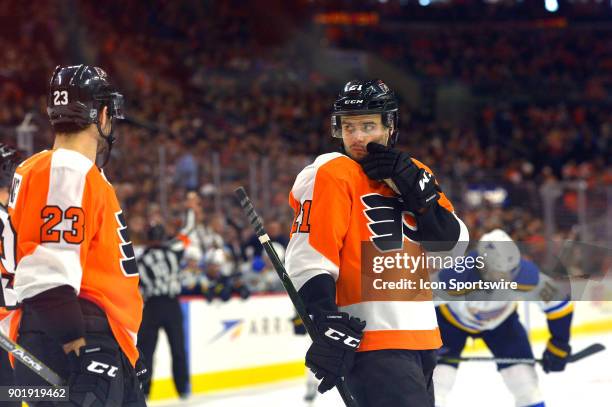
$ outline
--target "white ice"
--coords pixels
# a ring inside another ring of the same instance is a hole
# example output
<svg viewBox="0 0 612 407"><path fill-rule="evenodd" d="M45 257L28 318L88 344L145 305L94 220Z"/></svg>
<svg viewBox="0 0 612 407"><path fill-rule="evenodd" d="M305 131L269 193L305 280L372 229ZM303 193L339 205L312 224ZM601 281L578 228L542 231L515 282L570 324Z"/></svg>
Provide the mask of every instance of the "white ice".
<svg viewBox="0 0 612 407"><path fill-rule="evenodd" d="M604 344L608 348L602 352L569 365L564 372L546 374L538 368L541 387L547 407L604 406L612 406L612 335L590 336L577 336L572 339L572 347L576 351L597 342ZM455 387L449 399L449 407L489 407L493 405L497 407L513 407L514 403L494 365L489 362L473 362L461 364ZM178 407L186 406L195 407L267 407L310 406L303 401L305 390L305 381L293 381L273 386L261 387L240 392L202 396L194 396L191 400L183 402L150 403L151 406ZM312 407L334 407L343 405L341 399L334 390L322 395L318 395ZM537 357L543 352L543 345L534 345L534 351Z"/></svg>

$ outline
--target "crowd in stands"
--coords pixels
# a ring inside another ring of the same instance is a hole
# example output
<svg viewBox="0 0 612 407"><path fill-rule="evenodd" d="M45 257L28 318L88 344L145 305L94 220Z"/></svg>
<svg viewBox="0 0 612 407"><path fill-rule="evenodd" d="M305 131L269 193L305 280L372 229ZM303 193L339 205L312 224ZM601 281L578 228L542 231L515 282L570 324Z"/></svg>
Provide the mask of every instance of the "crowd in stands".
<svg viewBox="0 0 612 407"><path fill-rule="evenodd" d="M589 27L538 27L530 29L503 24L484 28L470 27L446 27L434 26L418 29L410 26L400 27L382 25L376 28L356 29L332 37L332 43L343 48L377 50L384 57L425 80L438 81L459 81L472 87L473 91L478 94L496 95L499 100L513 95L534 98L555 97L567 100L578 98L582 101L600 101L608 99L612 85L612 31L609 27L600 29Z"/></svg>
<svg viewBox="0 0 612 407"><path fill-rule="evenodd" d="M226 275L242 272L237 293L247 296L240 283L255 291L281 289L233 198L233 191L239 184L258 188L253 194L280 248L286 245L293 216L286 198L297 172L317 155L336 148L329 131L329 112L339 85L320 72L300 63L299 51L290 45L296 27L277 27L278 37L266 38L248 16L254 11L232 6L232 2L196 3L190 5L180 2L127 3L109 2L105 7L83 4L76 10L50 3L33 5L10 1L0 3L0 59L0 135L11 138L27 113L33 113L37 128L35 149L48 148L53 136L45 121L46 81L56 64L85 60L93 61L107 69L127 97L129 120L117 127L119 140L106 173L116 186L136 246L146 244L146 228L155 219L162 219L171 228L177 228L190 190L199 195L200 248L186 255L187 269L217 273L219 268L230 267ZM559 27L486 32L474 27L400 31L382 26L347 30L322 37L321 42L344 49L360 48L374 52L424 82L458 81L483 97L471 116L460 124L420 111L401 108L400 146L431 166L476 239L494 226L509 229L518 240L547 239L542 212L542 188L583 180L594 192L612 184L612 29L568 28ZM576 189L559 185L559 229L554 233L565 233L577 219ZM508 196L503 202L485 202L473 206L464 201L465 192L476 185L503 187ZM602 208L594 208L593 222ZM189 290L201 283L191 280Z"/></svg>

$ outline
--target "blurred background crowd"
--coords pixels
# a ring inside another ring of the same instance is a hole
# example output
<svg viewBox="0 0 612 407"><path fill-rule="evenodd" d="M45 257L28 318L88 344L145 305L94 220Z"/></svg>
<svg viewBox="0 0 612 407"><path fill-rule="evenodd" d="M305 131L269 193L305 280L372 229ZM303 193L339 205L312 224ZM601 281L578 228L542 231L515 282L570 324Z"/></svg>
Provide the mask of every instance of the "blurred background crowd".
<svg viewBox="0 0 612 407"><path fill-rule="evenodd" d="M50 147L52 136L45 114L47 81L56 64L84 62L103 66L126 96L128 119L117 128L119 140L105 173L116 187L135 246L146 246L148 226L162 222L170 234L178 232L186 207L194 209L198 225L190 237L192 244L185 257L185 293L207 293L208 298L282 289L233 198L233 189L244 184L265 219L268 231L282 254L294 216L286 201L296 174L319 154L337 149L330 135L330 108L343 83L354 78L381 78L400 96L400 147L429 164L469 228L472 240L496 226L508 230L517 240L544 246L563 238L597 241L612 240L612 10L607 1L556 2L524 2L464 0L451 9L445 1L280 1L255 2L221 1L178 2L158 0L147 2L106 1L103 7L93 2L23 2L8 0L0 3L0 137L30 152ZM213 281L233 279L215 290Z"/></svg>

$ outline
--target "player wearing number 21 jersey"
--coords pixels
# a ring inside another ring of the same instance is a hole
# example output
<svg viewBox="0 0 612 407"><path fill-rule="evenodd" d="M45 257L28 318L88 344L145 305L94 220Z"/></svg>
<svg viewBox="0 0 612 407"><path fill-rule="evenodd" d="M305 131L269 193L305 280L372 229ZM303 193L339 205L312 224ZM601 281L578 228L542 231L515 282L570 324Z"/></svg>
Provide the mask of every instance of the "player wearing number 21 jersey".
<svg viewBox="0 0 612 407"><path fill-rule="evenodd" d="M407 270L395 270L381 273L373 268L375 258L396 254L423 254L423 250L462 254L468 239L468 229L455 214L451 203L442 191L430 169L395 146L398 136L398 102L393 92L380 80L347 82L334 105L332 115L332 135L342 140L342 151L320 155L298 175L288 198L295 215L285 259L287 271L313 319L317 332L306 355L306 364L321 381L318 390L324 392L344 382L361 407L433 407L433 371L436 359L435 350L442 344L430 291L379 289L374 281L386 279L395 286L399 275L412 276ZM417 283L429 277L422 269L411 282Z"/></svg>

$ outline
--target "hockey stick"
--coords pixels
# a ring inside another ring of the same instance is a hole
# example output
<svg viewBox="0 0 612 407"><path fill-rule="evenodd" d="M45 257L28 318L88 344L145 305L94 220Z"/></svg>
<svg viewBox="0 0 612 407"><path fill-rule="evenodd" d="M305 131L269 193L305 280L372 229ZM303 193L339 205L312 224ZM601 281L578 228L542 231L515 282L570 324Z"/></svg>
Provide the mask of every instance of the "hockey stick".
<svg viewBox="0 0 612 407"><path fill-rule="evenodd" d="M448 358L441 356L438 361L450 363L469 362L493 362L507 364L524 363L529 364L538 363L542 363L542 359L530 358L507 358L485 357L470 357ZM571 354L568 358L568 363L576 362L601 351L605 350L605 346L599 343L595 343L578 352Z"/></svg>
<svg viewBox="0 0 612 407"><path fill-rule="evenodd" d="M7 353L12 354L23 364L50 384L57 387L66 385L64 380L56 373L44 364L29 352L21 347L6 336L0 332L0 347L4 349Z"/></svg>
<svg viewBox="0 0 612 407"><path fill-rule="evenodd" d="M264 228L263 221L255 211L252 203L242 186L234 190L243 209L260 242L264 248L270 259L299 316L302 320L310 338L314 340L316 333L316 328L292 282L284 266L272 245L269 237ZM358 407L356 401L352 396L343 378L340 378L341 382L336 386L345 405L349 407Z"/></svg>

